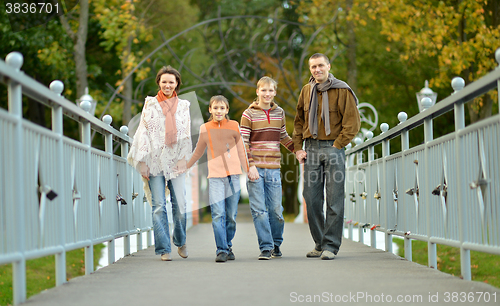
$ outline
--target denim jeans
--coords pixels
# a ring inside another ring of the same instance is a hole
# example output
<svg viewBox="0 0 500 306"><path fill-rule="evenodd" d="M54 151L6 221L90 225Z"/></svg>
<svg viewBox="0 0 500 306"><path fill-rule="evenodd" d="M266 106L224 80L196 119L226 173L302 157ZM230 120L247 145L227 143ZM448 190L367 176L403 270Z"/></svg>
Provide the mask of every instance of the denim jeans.
<svg viewBox="0 0 500 306"><path fill-rule="evenodd" d="M232 239L234 238L236 230L236 218L241 189L239 179L239 175L232 175L222 178L209 178L209 200L211 207L212 225L217 249L216 252L217 255L222 252L229 253L232 246Z"/></svg>
<svg viewBox="0 0 500 306"><path fill-rule="evenodd" d="M149 176L149 185L152 195L152 217L154 234L155 248L155 254L159 255L167 253L171 253L171 248L168 217L166 207L167 200L165 193L166 180L163 175ZM170 191L170 195L172 206L172 213L174 229L173 232L173 244L179 247L184 245L186 241L186 205L185 174L181 174L175 178L168 180L167 184Z"/></svg>
<svg viewBox="0 0 500 306"><path fill-rule="evenodd" d="M307 214L310 231L315 244L315 249L319 251L328 250L336 254L340 248L343 231L344 203L345 161L345 150L333 147L333 140L322 140L306 139L305 145L305 149L307 156L304 166L304 189L303 194L307 207ZM326 188L326 219L324 212L324 191Z"/></svg>
<svg viewBox="0 0 500 306"><path fill-rule="evenodd" d="M280 246L283 241L284 221L283 214L282 199L281 176L280 169L271 169L257 168L260 177L254 181L248 180L247 185L249 196L250 207L256 232L258 238L259 248L261 251L272 250L275 245Z"/></svg>

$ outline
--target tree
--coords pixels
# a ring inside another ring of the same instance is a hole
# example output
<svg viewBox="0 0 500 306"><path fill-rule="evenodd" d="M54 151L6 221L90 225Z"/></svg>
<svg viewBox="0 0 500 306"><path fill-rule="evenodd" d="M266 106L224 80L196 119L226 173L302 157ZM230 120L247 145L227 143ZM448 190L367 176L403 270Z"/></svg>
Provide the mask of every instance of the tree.
<svg viewBox="0 0 500 306"><path fill-rule="evenodd" d="M384 0L373 3L373 16L381 21L382 29L381 33L391 41L399 42L404 46L399 58L403 63L413 63L423 57L435 59L437 63L433 76L430 81L430 85L438 88L449 87L451 78L457 75L462 76L467 83L477 80L495 68L494 53L499 46L500 36L500 5L498 1L477 0L441 1ZM477 99L471 103L467 103L471 123L491 115L494 100L491 94Z"/></svg>
<svg viewBox="0 0 500 306"><path fill-rule="evenodd" d="M76 85L77 89L76 93L77 97L81 97L85 93L85 89L88 88L88 76L86 54L86 46L88 29L89 9L89 0L81 0L79 3L79 9L77 9L79 13L77 26L76 24L73 28L68 20L68 19L72 19L73 10L67 13L67 16L63 14L60 17L61 22L68 36L72 39L74 44L73 49L73 53L76 70ZM76 30L72 29L76 27Z"/></svg>
<svg viewBox="0 0 500 306"><path fill-rule="evenodd" d="M133 48L133 47L147 42L153 39L151 26L146 25L145 16L155 1L144 1L130 0L126 1L118 0L109 1L99 0L94 2L96 18L101 25L102 29L101 36L105 39L101 44L107 52L114 48L121 62L121 68L119 72L122 78L116 83L120 83L138 63L138 57L142 56L142 52L139 47ZM132 108L133 78L128 78L122 88L124 101L122 117L122 124L127 125L131 118ZM146 6L142 14L138 14L135 2ZM139 71L139 79L144 78L143 71Z"/></svg>
<svg viewBox="0 0 500 306"><path fill-rule="evenodd" d="M24 60L22 68L30 77L47 86L55 79L61 79L56 70L50 69L46 69L44 62L39 58L40 50L57 42L65 46L65 35L58 24L57 20L52 20L45 24L38 26L25 29L21 31L15 31L9 22L9 16L2 10L0 10L0 58L4 59L11 51L17 51L23 54ZM50 117L47 108L33 100L25 97L24 117L37 124L46 127L50 127L50 121L45 120ZM0 96L4 98L0 100L0 107L7 108L7 95L4 87L0 87ZM71 84L70 80L63 79ZM65 82L67 87L68 83Z"/></svg>

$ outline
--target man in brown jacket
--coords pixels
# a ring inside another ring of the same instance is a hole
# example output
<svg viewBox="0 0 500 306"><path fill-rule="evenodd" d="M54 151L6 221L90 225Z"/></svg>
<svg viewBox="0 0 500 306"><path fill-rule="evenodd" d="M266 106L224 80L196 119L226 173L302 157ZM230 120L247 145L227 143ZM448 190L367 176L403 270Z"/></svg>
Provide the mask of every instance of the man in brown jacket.
<svg viewBox="0 0 500 306"><path fill-rule="evenodd" d="M353 139L360 129L360 116L357 108L358 100L351 88L344 82L337 79L329 72L330 68L329 59L324 54L316 53L309 58L309 68L312 75L308 83L302 88L297 105L292 138L296 149L296 157L300 163L304 163L304 189L303 194L307 207L307 213L310 231L316 247L307 253L306 257L320 257L325 260L334 259L340 248L343 230L345 174L345 154L344 147ZM325 196L323 191L326 187L326 219L323 210ZM301 149L304 142L305 150Z"/></svg>

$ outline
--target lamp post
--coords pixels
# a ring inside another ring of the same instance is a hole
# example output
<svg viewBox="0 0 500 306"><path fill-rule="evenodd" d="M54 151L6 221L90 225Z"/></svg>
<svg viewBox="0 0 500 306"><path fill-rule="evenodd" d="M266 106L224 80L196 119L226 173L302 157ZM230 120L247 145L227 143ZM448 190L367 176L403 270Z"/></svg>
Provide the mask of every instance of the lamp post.
<svg viewBox="0 0 500 306"><path fill-rule="evenodd" d="M89 95L89 91L87 86L85 89L85 94L81 96L78 100L80 107L86 111L90 114L94 116L96 107L97 101L94 100L92 96ZM90 103L90 107L89 105Z"/></svg>
<svg viewBox="0 0 500 306"><path fill-rule="evenodd" d="M426 79L425 83L425 87L420 90L421 91L416 93L417 103L418 101L419 112L421 112L435 104L437 99L437 93L432 91L429 87L428 85L428 81ZM431 101L430 105L427 104L429 103L422 103L422 99L423 99L428 97Z"/></svg>

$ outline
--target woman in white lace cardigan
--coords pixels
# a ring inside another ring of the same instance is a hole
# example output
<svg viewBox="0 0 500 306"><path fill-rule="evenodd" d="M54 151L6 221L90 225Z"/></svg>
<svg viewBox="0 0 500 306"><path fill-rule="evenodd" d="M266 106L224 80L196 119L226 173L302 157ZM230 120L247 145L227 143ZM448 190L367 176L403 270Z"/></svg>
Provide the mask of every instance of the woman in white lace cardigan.
<svg viewBox="0 0 500 306"><path fill-rule="evenodd" d="M161 255L161 261L171 261L171 248L168 219L166 208L166 186L170 192L174 227L173 236L173 242L178 248L178 254L183 258L188 258L186 243L186 207L185 174L176 170L185 168L185 164L192 154L190 123L189 101L177 98L177 92L181 84L181 76L179 72L170 66L163 66L156 75L156 82L160 89L155 97L147 97L142 111L141 120L128 155L128 162L135 167L141 173L144 183L144 189L149 202L152 206L152 214L156 255Z"/></svg>

